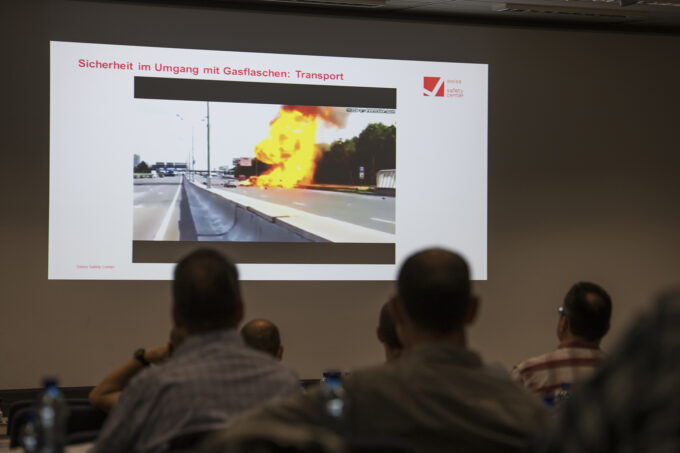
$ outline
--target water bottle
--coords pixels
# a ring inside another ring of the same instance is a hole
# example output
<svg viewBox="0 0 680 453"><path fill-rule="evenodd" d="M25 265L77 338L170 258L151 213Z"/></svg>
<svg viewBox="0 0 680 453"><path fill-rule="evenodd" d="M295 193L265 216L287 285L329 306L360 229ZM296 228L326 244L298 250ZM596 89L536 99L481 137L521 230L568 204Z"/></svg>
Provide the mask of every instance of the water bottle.
<svg viewBox="0 0 680 453"><path fill-rule="evenodd" d="M342 384L342 376L340 371L331 370L323 373L323 378L321 384L321 397L322 411L325 420L329 428L341 435L346 437L350 435L349 414L349 403L346 392Z"/></svg>
<svg viewBox="0 0 680 453"><path fill-rule="evenodd" d="M564 403L569 399L570 395L570 384L564 382L560 384L560 389L557 394L555 398L555 403L558 407Z"/></svg>
<svg viewBox="0 0 680 453"><path fill-rule="evenodd" d="M44 392L41 397L38 414L40 425L40 441L39 450L44 453L62 453L64 449L65 437L69 412L67 404L62 394L58 388L56 379L49 378L44 380Z"/></svg>

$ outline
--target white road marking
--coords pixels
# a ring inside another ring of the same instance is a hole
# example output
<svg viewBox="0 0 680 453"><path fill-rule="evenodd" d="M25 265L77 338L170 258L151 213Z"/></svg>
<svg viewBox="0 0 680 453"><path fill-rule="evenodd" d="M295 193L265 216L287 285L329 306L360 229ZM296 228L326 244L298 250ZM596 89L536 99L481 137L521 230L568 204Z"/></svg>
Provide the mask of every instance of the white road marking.
<svg viewBox="0 0 680 453"><path fill-rule="evenodd" d="M394 224L397 222L388 220L372 217L369 219L376 221L392 224Z"/></svg>
<svg viewBox="0 0 680 453"><path fill-rule="evenodd" d="M134 207L135 209L142 208L145 206L141 204L137 205L134 205Z"/></svg>
<svg viewBox="0 0 680 453"><path fill-rule="evenodd" d="M293 202L292 204L300 206L307 206L303 203L297 202Z"/></svg>
<svg viewBox="0 0 680 453"><path fill-rule="evenodd" d="M155 236L153 240L163 240L163 239L167 233L168 228L171 217L180 192L181 184L178 187L173 199L164 217L160 227Z"/></svg>

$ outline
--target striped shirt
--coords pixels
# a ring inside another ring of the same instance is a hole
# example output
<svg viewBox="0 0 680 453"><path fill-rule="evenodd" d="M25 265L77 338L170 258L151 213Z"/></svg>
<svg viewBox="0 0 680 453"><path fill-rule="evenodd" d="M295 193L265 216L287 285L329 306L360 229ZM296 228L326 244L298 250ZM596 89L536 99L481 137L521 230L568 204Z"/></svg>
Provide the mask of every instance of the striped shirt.
<svg viewBox="0 0 680 453"><path fill-rule="evenodd" d="M615 452L676 453L680 451L680 369L680 292L663 295L653 309L636 320L605 360L593 378L580 385L563 407L556 426L548 431L545 439L536 443L533 451L543 453L590 453Z"/></svg>
<svg viewBox="0 0 680 453"><path fill-rule="evenodd" d="M598 367L603 357L603 353L597 344L573 341L561 343L556 350L527 360L515 366L512 371L512 378L531 391L543 394L555 394L560 390L561 384L565 383L570 385L588 378Z"/></svg>

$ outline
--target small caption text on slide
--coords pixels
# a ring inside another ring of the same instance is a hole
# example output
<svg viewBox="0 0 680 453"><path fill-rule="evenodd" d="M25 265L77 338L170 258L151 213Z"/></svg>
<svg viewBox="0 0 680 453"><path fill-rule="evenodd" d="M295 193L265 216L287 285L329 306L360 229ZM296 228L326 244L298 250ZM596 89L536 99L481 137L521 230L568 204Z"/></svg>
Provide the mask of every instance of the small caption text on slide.
<svg viewBox="0 0 680 453"><path fill-rule="evenodd" d="M91 270L113 269L115 269L116 265L109 265L89 264L91 265L83 264L77 264L75 269L82 270L86 270L84 269Z"/></svg>
<svg viewBox="0 0 680 453"><path fill-rule="evenodd" d="M80 58L77 62L77 68L97 70L128 71L159 73L168 73L176 75L219 75L226 76L276 78L326 81L345 81L344 73L331 73L299 70L289 71L268 68L260 68L221 66L200 67L189 65L185 66L179 65L171 65L160 63L147 64L142 62L120 61L105 61L94 59Z"/></svg>

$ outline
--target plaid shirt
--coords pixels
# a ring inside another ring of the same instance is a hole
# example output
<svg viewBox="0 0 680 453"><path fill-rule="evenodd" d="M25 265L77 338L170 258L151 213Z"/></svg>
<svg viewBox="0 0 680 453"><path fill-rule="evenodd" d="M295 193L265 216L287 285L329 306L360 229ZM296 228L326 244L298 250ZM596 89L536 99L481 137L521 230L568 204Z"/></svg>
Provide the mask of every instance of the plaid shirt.
<svg viewBox="0 0 680 453"><path fill-rule="evenodd" d="M299 391L299 382L295 373L271 357L245 345L237 331L230 329L192 335L180 345L166 364L149 368L136 375L122 393L118 402L107 419L94 448L95 452L163 451L171 439L180 435L223 427L242 412L279 396Z"/></svg>
<svg viewBox="0 0 680 453"><path fill-rule="evenodd" d="M601 362L603 353L596 344L575 341L560 344L556 350L527 360L515 366L512 371L513 379L531 391L542 394L558 392L562 383L572 384L582 381L591 376Z"/></svg>
<svg viewBox="0 0 680 453"><path fill-rule="evenodd" d="M638 320L619 345L607 358L600 369L592 379L576 388L565 406L556 429L543 442L539 442L535 450L543 453L638 452L675 453L680 452L680 370L680 292L664 296L652 311Z"/></svg>

